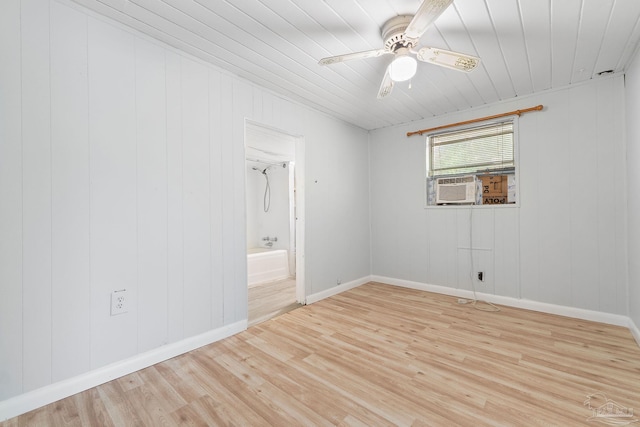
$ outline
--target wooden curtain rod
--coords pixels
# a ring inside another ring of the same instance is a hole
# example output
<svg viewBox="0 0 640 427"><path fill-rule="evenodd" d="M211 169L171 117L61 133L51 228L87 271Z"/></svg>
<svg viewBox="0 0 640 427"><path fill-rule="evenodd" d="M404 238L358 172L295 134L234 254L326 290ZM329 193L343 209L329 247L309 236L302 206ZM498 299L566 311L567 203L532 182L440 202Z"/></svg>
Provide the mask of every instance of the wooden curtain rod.
<svg viewBox="0 0 640 427"><path fill-rule="evenodd" d="M422 135L424 133L442 129L452 127L474 123L512 115L517 115L519 116L524 113L534 111L539 111L543 109L543 105L539 105L537 106L520 110L515 110L510 112L479 118L469 120L445 125L435 127L406 133L408 137L418 134Z"/></svg>

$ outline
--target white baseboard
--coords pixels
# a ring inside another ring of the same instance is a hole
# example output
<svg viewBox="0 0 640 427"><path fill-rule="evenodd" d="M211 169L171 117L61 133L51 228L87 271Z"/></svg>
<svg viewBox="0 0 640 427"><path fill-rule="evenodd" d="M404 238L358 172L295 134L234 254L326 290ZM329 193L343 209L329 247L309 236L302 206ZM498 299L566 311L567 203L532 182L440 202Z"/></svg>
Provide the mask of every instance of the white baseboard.
<svg viewBox="0 0 640 427"><path fill-rule="evenodd" d="M306 304L312 304L321 300L338 294L362 285L371 281L371 276L366 276L356 280L341 284L326 290L310 295L306 296Z"/></svg>
<svg viewBox="0 0 640 427"><path fill-rule="evenodd" d="M558 305L511 297L501 296L476 292L478 299L497 304L518 308L592 321L614 325L618 326L629 327L630 319L626 316L590 310ZM403 280L373 275L370 280L377 282L408 288L449 295L461 298L473 299L473 291L452 288L441 286ZM635 340L640 344L638 337L640 337L640 332Z"/></svg>
<svg viewBox="0 0 640 427"><path fill-rule="evenodd" d="M0 421L6 420L107 382L228 337L247 329L247 321L243 320L178 342L170 344L89 372L0 402ZM610 324L628 327L640 347L640 330L631 319L625 316L508 297L477 293L478 299L502 305ZM311 304L372 281L402 287L470 299L474 297L471 291L373 275L342 284L306 297L306 303Z"/></svg>
<svg viewBox="0 0 640 427"><path fill-rule="evenodd" d="M132 357L97 369L75 377L46 386L0 402L0 421L6 420L107 382L185 353L228 337L247 329L247 319L238 322L146 352Z"/></svg>

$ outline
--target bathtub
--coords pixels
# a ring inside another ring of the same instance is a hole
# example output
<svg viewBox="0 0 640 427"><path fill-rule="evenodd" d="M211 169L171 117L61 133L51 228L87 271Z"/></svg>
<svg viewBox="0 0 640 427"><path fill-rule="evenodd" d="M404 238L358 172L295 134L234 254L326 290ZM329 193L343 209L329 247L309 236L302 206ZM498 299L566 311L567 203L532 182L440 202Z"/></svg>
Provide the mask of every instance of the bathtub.
<svg viewBox="0 0 640 427"><path fill-rule="evenodd" d="M290 276L289 272L288 257L288 251L284 249L253 248L248 250L247 259L248 285L249 287L258 285L263 283L286 279Z"/></svg>

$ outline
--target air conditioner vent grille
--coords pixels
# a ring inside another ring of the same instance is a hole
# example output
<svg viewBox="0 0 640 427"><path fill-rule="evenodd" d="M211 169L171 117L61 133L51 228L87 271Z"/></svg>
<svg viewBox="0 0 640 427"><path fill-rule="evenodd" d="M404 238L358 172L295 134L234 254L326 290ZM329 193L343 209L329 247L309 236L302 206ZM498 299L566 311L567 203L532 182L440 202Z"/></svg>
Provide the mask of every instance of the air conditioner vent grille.
<svg viewBox="0 0 640 427"><path fill-rule="evenodd" d="M446 178L439 178L437 181L438 184L459 184L473 182L475 181L475 176L471 175L467 175L465 176L454 177Z"/></svg>
<svg viewBox="0 0 640 427"><path fill-rule="evenodd" d="M474 175L468 175L464 176L438 178L436 184L436 203L441 204L446 204L475 203L476 191L476 179Z"/></svg>
<svg viewBox="0 0 640 427"><path fill-rule="evenodd" d="M440 188L440 199L444 201L455 202L460 202L466 200L467 196L467 191L466 186L445 186Z"/></svg>

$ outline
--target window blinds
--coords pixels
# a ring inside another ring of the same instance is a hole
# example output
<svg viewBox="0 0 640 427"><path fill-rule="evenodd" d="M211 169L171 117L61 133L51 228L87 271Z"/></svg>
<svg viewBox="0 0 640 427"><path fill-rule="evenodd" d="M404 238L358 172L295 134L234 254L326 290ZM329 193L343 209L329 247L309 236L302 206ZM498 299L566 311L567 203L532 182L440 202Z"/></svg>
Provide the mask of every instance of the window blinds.
<svg viewBox="0 0 640 427"><path fill-rule="evenodd" d="M515 166L514 159L513 120L478 127L433 135L429 137L430 176L438 176L455 174L470 173L507 169Z"/></svg>

